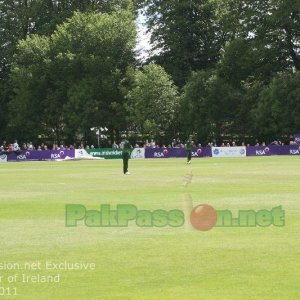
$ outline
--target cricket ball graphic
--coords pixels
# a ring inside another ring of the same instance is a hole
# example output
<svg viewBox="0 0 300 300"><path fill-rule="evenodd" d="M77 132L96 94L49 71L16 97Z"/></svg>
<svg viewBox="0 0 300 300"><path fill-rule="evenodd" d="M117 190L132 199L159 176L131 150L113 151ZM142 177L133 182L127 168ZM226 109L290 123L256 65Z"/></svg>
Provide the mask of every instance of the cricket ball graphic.
<svg viewBox="0 0 300 300"><path fill-rule="evenodd" d="M207 204L202 204L193 208L190 215L190 221L193 227L198 230L201 231L207 231L211 229L216 225L217 219L217 213L215 209L211 206Z"/></svg>

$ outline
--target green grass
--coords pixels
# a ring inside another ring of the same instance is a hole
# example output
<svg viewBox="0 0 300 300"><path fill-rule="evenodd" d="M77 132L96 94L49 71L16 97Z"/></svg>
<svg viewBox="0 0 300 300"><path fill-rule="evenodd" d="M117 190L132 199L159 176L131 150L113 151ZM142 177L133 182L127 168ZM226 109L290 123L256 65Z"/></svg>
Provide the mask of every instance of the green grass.
<svg viewBox="0 0 300 300"><path fill-rule="evenodd" d="M227 299L281 299L293 300L300 299L300 163L298 157L259 157L255 158L223 159L219 158L193 159L192 165L186 165L184 159L130 160L129 165L131 176L122 175L122 162L118 160L67 162L8 163L0 165L0 262L16 262L20 264L27 262L90 262L96 264L96 270L67 271L25 270L0 271L0 287L17 287L18 296L0 296L0 299L57 300L119 300L168 299L172 300ZM226 228L218 227L206 232L190 230L184 227L142 228L132 225L127 228L88 228L83 225L73 228L65 227L65 204L83 204L89 209L98 209L100 204L134 204L140 209L182 209L182 196L188 192L193 199L194 205L206 203L218 209L229 209L234 212L245 209L269 209L281 205L285 211L285 227ZM59 283L7 283L7 276L21 273L48 275L60 274L61 279ZM193 180L186 190L182 186L183 178L191 169L193 174Z"/></svg>

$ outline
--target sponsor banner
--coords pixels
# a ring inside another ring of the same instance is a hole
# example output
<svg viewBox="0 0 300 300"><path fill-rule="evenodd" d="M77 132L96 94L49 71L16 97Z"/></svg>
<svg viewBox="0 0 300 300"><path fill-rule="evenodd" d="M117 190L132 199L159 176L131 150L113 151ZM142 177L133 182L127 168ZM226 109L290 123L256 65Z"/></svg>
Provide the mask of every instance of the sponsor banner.
<svg viewBox="0 0 300 300"><path fill-rule="evenodd" d="M146 149L145 150L145 158L177 158L187 157L186 150L183 148L148 148ZM207 147L208 148L193 148L192 151L192 157L196 158L199 157L210 157L212 156L211 152L211 148Z"/></svg>
<svg viewBox="0 0 300 300"><path fill-rule="evenodd" d="M7 155L7 161L42 161L47 160L64 159L67 157L74 157L75 155L75 150L46 150L42 151L27 151L13 152Z"/></svg>
<svg viewBox="0 0 300 300"><path fill-rule="evenodd" d="M87 149L86 152L94 157L99 157L107 159L118 159L122 158L122 149L120 148L99 148L95 149ZM132 148L134 149L130 149L131 154L131 158L135 159L139 158L140 159L145 158L145 149L143 148Z"/></svg>
<svg viewBox="0 0 300 300"><path fill-rule="evenodd" d="M272 155L299 155L300 153L300 146L298 145L292 145L288 146L270 146L272 153Z"/></svg>
<svg viewBox="0 0 300 300"><path fill-rule="evenodd" d="M268 156L272 155L271 148L271 146L248 146L246 149L246 155L249 156Z"/></svg>
<svg viewBox="0 0 300 300"><path fill-rule="evenodd" d="M144 159L145 157L145 149L143 148L134 148L131 153L131 158L134 159Z"/></svg>
<svg viewBox="0 0 300 300"><path fill-rule="evenodd" d="M122 149L116 148L99 148L95 149L86 149L86 152L94 157L99 157L107 159L113 159L122 158Z"/></svg>
<svg viewBox="0 0 300 300"><path fill-rule="evenodd" d="M7 161L7 155L5 154L1 154L0 152L0 163L8 162Z"/></svg>
<svg viewBox="0 0 300 300"><path fill-rule="evenodd" d="M79 158L85 158L90 156L86 150L84 149L75 149L75 158L81 159Z"/></svg>
<svg viewBox="0 0 300 300"><path fill-rule="evenodd" d="M280 155L300 155L300 145L280 146L270 145L272 146L257 147L251 146L246 148L247 154L247 156L261 156Z"/></svg>
<svg viewBox="0 0 300 300"><path fill-rule="evenodd" d="M246 147L242 146L238 147L212 147L212 156L215 157L245 157L246 155Z"/></svg>

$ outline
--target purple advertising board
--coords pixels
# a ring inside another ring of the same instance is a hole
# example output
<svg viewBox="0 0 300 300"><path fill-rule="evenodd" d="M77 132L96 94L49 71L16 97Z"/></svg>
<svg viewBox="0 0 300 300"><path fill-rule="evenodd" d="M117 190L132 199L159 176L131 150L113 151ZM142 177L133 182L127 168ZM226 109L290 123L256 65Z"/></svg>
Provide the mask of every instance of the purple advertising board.
<svg viewBox="0 0 300 300"><path fill-rule="evenodd" d="M246 147L246 156L268 156L272 155L271 151L271 147L269 146L250 146Z"/></svg>
<svg viewBox="0 0 300 300"><path fill-rule="evenodd" d="M75 156L75 150L45 150L43 151L29 151L13 152L7 155L7 161L43 161L47 160L64 159L64 158L69 157L74 158Z"/></svg>
<svg viewBox="0 0 300 300"><path fill-rule="evenodd" d="M261 156L280 155L299 155L300 153L300 146L298 145L283 146L279 146L271 145L272 146L257 147L251 146L246 148L247 154L247 156Z"/></svg>
<svg viewBox="0 0 300 300"><path fill-rule="evenodd" d="M145 158L175 158L175 157L179 158L186 157L186 150L183 148L147 148L145 152ZM196 158L199 157L211 157L212 155L210 146L205 148L194 148L192 151L192 157Z"/></svg>
<svg viewBox="0 0 300 300"><path fill-rule="evenodd" d="M291 145L289 146L270 146L272 153L272 155L299 155L300 153L300 145Z"/></svg>
<svg viewBox="0 0 300 300"><path fill-rule="evenodd" d="M4 153L0 153L0 162L13 161L43 161L59 159L65 159L66 157L75 158L75 150L46 150L44 151L23 151L16 153L14 152L7 155ZM246 147L246 156L260 156L283 155L300 155L300 145L280 146L271 145L269 146L252 146ZM145 158L182 158L186 157L186 150L183 148L146 148L145 151ZM212 157L212 147L203 147L201 148L194 148L192 151L192 157L195 158L208 157Z"/></svg>
<svg viewBox="0 0 300 300"><path fill-rule="evenodd" d="M280 146L269 145L271 146L252 146L246 147L246 156L261 156L282 155L300 155L300 145ZM186 157L186 150L183 148L156 148L152 149L148 147L145 152L145 158L175 158L175 157L179 158ZM192 154L193 157L212 157L212 148L208 147L204 147L202 148L197 148L193 149Z"/></svg>

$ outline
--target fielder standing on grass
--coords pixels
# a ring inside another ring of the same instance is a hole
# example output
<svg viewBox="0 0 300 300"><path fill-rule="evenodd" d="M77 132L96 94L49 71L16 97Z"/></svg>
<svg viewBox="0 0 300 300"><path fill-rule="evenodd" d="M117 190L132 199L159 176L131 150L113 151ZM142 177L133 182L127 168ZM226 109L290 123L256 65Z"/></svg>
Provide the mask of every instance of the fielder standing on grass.
<svg viewBox="0 0 300 300"><path fill-rule="evenodd" d="M190 164L191 163L192 153L192 147L193 143L192 139L192 135L189 135L189 137L185 144L185 146L187 157L187 164Z"/></svg>
<svg viewBox="0 0 300 300"><path fill-rule="evenodd" d="M128 163L130 156L130 152L131 146L129 142L126 138L126 135L122 135L122 139L121 146L122 150L123 166L123 171L124 175L130 175L130 173L128 171Z"/></svg>

